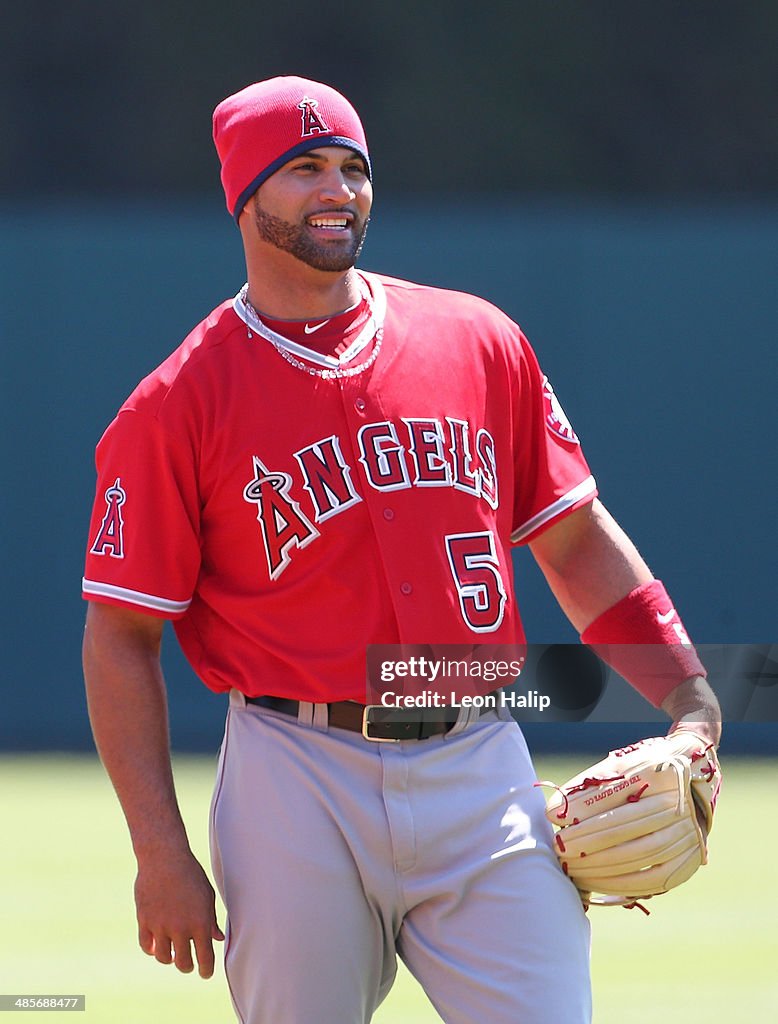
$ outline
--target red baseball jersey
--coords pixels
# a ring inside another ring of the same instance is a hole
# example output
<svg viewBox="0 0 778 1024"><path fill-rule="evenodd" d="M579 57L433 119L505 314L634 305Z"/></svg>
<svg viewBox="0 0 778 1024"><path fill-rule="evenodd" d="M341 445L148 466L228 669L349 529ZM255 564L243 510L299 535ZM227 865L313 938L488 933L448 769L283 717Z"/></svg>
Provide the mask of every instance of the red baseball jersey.
<svg viewBox="0 0 778 1024"><path fill-rule="evenodd" d="M261 335L240 296L217 307L166 361L135 388L96 448L98 479L83 586L84 597L171 618L181 645L197 676L214 692L236 688L251 696L269 694L313 701L365 700L366 649L369 644L518 644L524 640L513 584L510 544L524 543L596 495L596 486L576 437L520 328L494 306L473 296L362 273L379 330L361 334L340 357L344 372L331 370L332 357Z"/></svg>

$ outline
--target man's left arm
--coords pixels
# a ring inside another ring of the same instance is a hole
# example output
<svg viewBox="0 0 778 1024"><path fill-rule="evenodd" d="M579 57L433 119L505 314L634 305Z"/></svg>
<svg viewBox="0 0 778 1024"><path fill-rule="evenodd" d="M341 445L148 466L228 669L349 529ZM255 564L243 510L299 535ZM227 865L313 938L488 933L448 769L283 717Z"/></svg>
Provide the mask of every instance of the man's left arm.
<svg viewBox="0 0 778 1024"><path fill-rule="evenodd" d="M612 609L619 609L631 596L653 582L654 577L635 546L597 498L547 529L530 543L530 549L560 606L580 635ZM660 707L672 718L671 732L677 729L690 729L714 745L718 745L721 733L721 714L717 699L704 677L693 673L689 678L679 678L678 683L661 701ZM634 643L646 642L636 632Z"/></svg>

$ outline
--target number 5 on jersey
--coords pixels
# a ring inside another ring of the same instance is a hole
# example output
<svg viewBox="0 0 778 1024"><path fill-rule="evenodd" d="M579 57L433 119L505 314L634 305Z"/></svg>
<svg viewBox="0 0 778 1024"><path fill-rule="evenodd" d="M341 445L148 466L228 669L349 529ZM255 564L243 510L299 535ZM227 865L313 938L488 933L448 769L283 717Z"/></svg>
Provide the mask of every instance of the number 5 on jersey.
<svg viewBox="0 0 778 1024"><path fill-rule="evenodd" d="M471 630L478 633L493 632L499 627L502 621L507 596L504 584L500 574L493 533L489 531L446 535L445 540L449 563L458 593L461 612L464 620Z"/></svg>

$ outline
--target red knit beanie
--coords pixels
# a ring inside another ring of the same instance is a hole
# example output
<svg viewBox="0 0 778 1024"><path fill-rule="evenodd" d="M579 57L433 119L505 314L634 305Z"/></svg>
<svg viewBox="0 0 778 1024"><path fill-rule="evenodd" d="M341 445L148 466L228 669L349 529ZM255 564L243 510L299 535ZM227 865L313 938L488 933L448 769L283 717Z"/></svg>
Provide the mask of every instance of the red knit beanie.
<svg viewBox="0 0 778 1024"><path fill-rule="evenodd" d="M330 86L297 77L279 77L251 85L224 100L216 107L213 117L213 137L221 163L221 177L228 209L237 222L245 203L266 179L293 157L312 149L324 146L345 146L358 152L366 162L368 177L372 176L365 135L357 113L345 98Z"/></svg>

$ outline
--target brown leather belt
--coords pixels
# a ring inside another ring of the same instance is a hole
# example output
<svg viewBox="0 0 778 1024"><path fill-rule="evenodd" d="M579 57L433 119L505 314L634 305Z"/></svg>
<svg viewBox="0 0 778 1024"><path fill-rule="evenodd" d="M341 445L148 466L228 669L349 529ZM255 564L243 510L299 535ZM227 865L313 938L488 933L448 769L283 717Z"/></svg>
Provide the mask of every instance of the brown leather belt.
<svg viewBox="0 0 778 1024"><path fill-rule="evenodd" d="M457 707L431 708L397 708L378 705L364 705L349 701L328 703L328 725L359 733L369 740L377 742L398 742L402 740L421 740L434 736L448 733L457 722L461 709ZM299 701L271 696L246 697L246 703L266 708L297 718L299 710ZM492 709L494 705L487 701L480 714Z"/></svg>

